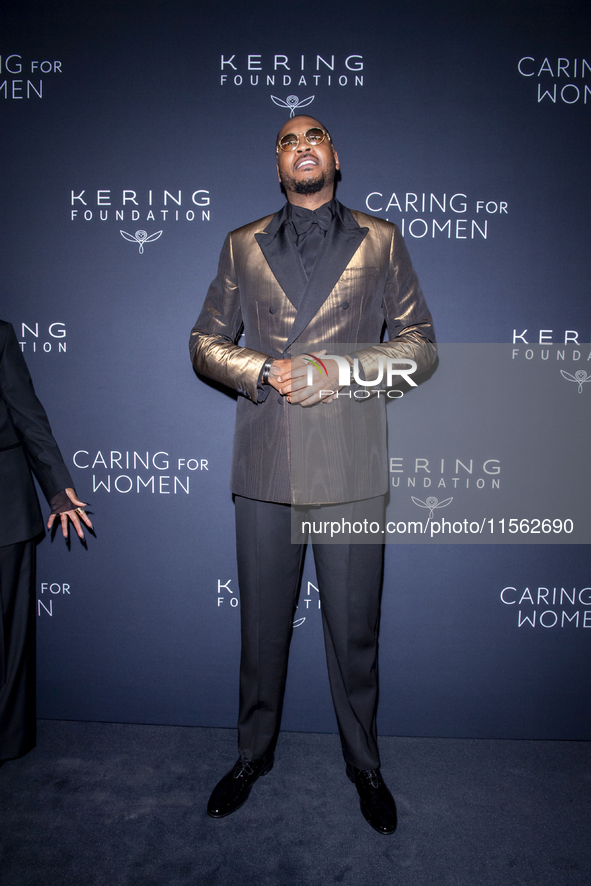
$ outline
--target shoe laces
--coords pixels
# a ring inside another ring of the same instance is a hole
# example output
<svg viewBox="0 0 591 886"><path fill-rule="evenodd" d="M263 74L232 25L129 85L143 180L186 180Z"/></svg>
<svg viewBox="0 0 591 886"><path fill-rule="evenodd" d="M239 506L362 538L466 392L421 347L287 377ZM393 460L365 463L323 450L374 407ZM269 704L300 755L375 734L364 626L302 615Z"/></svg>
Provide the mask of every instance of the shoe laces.
<svg viewBox="0 0 591 886"><path fill-rule="evenodd" d="M253 765L253 761L248 760L246 757L241 756L235 765L233 772L233 777L236 779L243 777L244 775L249 776L253 775L254 770Z"/></svg>
<svg viewBox="0 0 591 886"><path fill-rule="evenodd" d="M360 771L359 776L371 787L375 789L379 788L380 784L380 775L379 770L375 769L369 769Z"/></svg>

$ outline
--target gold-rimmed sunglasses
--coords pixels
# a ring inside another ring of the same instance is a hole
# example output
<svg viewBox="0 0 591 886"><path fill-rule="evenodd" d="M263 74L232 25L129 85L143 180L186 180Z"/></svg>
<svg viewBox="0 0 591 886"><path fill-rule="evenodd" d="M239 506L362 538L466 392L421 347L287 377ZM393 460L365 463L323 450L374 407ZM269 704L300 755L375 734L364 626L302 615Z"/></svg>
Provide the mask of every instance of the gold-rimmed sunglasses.
<svg viewBox="0 0 591 886"><path fill-rule="evenodd" d="M326 138L331 144L331 139L329 133L325 130L319 127L312 127L302 134L306 143L312 146L316 146L322 144ZM285 152L292 152L296 150L300 143L300 136L296 133L288 133L278 140L276 151L278 153L280 149Z"/></svg>

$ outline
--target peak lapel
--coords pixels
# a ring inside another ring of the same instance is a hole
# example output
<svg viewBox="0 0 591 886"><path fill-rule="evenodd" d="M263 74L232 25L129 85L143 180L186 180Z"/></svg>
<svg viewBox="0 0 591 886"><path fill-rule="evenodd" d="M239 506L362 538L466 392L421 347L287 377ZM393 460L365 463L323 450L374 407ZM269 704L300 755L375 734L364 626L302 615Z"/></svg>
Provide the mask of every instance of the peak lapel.
<svg viewBox="0 0 591 886"><path fill-rule="evenodd" d="M299 254L295 245L286 234L285 227L282 223L285 215L285 206L280 212L276 214L263 232L254 235L275 278L289 300L297 307L300 302L308 282Z"/></svg>
<svg viewBox="0 0 591 886"><path fill-rule="evenodd" d="M288 337L286 348L292 344L310 323L336 284L368 232L368 228L361 228L349 211L338 203L338 212L326 236L326 240L311 276L308 281L293 325Z"/></svg>

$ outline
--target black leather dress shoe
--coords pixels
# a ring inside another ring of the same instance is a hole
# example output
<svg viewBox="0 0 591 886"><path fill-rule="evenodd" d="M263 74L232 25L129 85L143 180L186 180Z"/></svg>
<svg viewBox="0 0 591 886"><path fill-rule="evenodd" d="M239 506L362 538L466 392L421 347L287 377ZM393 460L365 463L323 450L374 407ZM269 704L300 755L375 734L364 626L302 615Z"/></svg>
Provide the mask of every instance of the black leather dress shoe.
<svg viewBox="0 0 591 886"><path fill-rule="evenodd" d="M215 787L209 799L207 810L208 815L214 818L221 818L233 813L245 803L252 787L258 778L265 775L272 769L274 762L274 753L270 752L258 760L250 760L241 756L231 771L224 776Z"/></svg>
<svg viewBox="0 0 591 886"><path fill-rule="evenodd" d="M347 763L346 768L347 777L355 784L360 798L360 807L363 815L367 821L378 833L386 835L392 834L396 830L397 822L396 806L391 793L385 783L379 769L360 770Z"/></svg>

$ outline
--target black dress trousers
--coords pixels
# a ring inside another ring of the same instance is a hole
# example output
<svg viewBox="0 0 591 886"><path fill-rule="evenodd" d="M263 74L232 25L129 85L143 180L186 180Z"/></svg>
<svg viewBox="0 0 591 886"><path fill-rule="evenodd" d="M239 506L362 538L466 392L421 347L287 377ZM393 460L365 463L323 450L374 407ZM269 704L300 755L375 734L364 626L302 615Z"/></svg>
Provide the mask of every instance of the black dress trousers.
<svg viewBox="0 0 591 886"><path fill-rule="evenodd" d="M36 649L35 628L35 541L30 540L0 547L0 760L12 759L25 754L36 745L36 708L35 685Z"/></svg>
<svg viewBox="0 0 591 886"><path fill-rule="evenodd" d="M240 590L242 635L238 735L239 752L250 759L257 759L275 746L279 729L292 627L299 589L305 545L291 543L291 506L235 496L238 572ZM380 765L377 743L376 718L378 686L377 645L383 566L383 544L314 544L313 548L318 582L330 686L345 760L357 768L370 769ZM350 507L350 519L356 519L357 505L367 514L367 502L353 502L336 508ZM383 512L384 499L375 499L377 511ZM330 518L330 506L322 511Z"/></svg>

